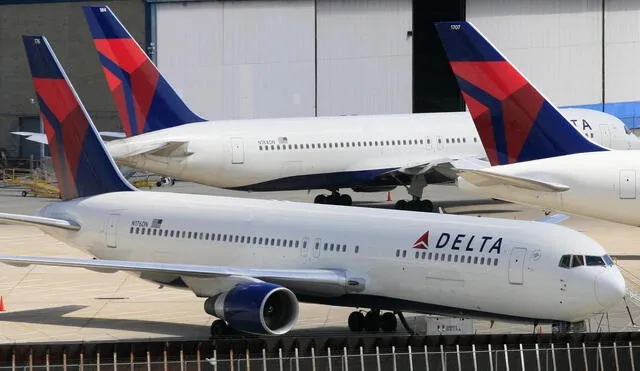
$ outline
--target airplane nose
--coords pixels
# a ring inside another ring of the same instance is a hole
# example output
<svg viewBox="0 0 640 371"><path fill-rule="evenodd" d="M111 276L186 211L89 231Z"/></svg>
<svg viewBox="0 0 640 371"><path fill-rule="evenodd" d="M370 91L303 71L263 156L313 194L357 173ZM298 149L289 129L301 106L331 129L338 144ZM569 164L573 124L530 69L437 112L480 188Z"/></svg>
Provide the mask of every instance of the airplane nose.
<svg viewBox="0 0 640 371"><path fill-rule="evenodd" d="M616 269L608 268L605 272L601 272L595 279L595 292L597 301L601 304L604 309L608 308L623 299L626 291L626 284L620 272Z"/></svg>

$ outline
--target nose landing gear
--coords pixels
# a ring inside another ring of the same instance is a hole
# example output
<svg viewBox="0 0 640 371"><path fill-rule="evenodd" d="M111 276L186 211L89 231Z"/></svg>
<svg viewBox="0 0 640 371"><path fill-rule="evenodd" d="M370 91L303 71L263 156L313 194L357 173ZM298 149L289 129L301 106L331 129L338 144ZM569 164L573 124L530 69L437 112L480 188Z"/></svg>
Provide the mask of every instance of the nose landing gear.
<svg viewBox="0 0 640 371"><path fill-rule="evenodd" d="M395 209L402 210L418 211L427 212L434 212L434 204L429 200L414 199L409 201L401 200L397 201L395 205Z"/></svg>

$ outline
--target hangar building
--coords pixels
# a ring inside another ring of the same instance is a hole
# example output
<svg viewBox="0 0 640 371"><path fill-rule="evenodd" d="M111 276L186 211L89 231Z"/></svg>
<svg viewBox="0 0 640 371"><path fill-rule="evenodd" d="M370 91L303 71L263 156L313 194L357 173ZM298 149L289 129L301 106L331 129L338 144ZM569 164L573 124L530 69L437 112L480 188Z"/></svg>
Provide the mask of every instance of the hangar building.
<svg viewBox="0 0 640 371"><path fill-rule="evenodd" d="M195 111L210 119L223 119L425 112L463 110L464 106L432 23L441 20L470 20L487 36L557 105L587 107L606 111L619 117L631 128L640 127L640 3L633 0L473 0L441 1L395 0L248 0L244 1L102 0L110 6L134 36L146 49L169 80ZM119 124L80 6L96 2L74 1L0 1L0 94L0 149L10 157L23 157L40 152L40 148L8 133L15 130L38 131L40 126L33 90L20 38L21 34L46 34L100 130L118 130Z"/></svg>

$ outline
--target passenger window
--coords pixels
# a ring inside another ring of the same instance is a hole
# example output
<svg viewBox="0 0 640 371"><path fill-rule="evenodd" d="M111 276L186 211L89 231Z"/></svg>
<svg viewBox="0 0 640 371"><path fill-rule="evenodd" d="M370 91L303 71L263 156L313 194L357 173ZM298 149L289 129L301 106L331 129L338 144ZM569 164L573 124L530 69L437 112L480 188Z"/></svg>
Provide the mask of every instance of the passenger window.
<svg viewBox="0 0 640 371"><path fill-rule="evenodd" d="M431 260L432 258L432 254L434 253L430 252L428 254L428 258L426 259Z"/></svg>
<svg viewBox="0 0 640 371"><path fill-rule="evenodd" d="M491 265L491 261L492 259L491 258L487 258L487 265Z"/></svg>
<svg viewBox="0 0 640 371"><path fill-rule="evenodd" d="M422 257L421 255L422 260L425 260L426 254L426 252L422 252Z"/></svg>
<svg viewBox="0 0 640 371"><path fill-rule="evenodd" d="M441 255L441 261L444 261L445 259L445 255L443 252Z"/></svg>
<svg viewBox="0 0 640 371"><path fill-rule="evenodd" d="M289 240L289 248L293 247L293 240Z"/></svg>
<svg viewBox="0 0 640 371"><path fill-rule="evenodd" d="M446 139L446 143L449 143L449 139L447 137Z"/></svg>
<svg viewBox="0 0 640 371"><path fill-rule="evenodd" d="M420 255L419 251L416 251L415 254L415 259L419 259L419 255Z"/></svg>
<svg viewBox="0 0 640 371"><path fill-rule="evenodd" d="M404 250L403 251L402 257L405 258L407 254L407 252L408 251Z"/></svg>
<svg viewBox="0 0 640 371"><path fill-rule="evenodd" d="M451 254L448 254L447 259L448 262L451 262L452 257Z"/></svg>
<svg viewBox="0 0 640 371"><path fill-rule="evenodd" d="M324 250L327 251L328 249L328 243L325 243L324 246Z"/></svg>
<svg viewBox="0 0 640 371"><path fill-rule="evenodd" d="M168 230L164 230L164 237L167 237L168 233Z"/></svg>
<svg viewBox="0 0 640 371"><path fill-rule="evenodd" d="M439 253L435 253L434 258L435 261L437 261L439 257Z"/></svg>
<svg viewBox="0 0 640 371"><path fill-rule="evenodd" d="M153 229L153 235L156 236L157 234L157 229Z"/></svg>
<svg viewBox="0 0 640 371"><path fill-rule="evenodd" d="M259 146L259 150L262 151L263 150L262 146Z"/></svg>
<svg viewBox="0 0 640 371"><path fill-rule="evenodd" d="M327 144L325 143L323 143L323 148L327 148Z"/></svg>
<svg viewBox="0 0 640 371"><path fill-rule="evenodd" d="M130 227L130 232L128 233L133 234L134 230L134 227Z"/></svg>
<svg viewBox="0 0 640 371"><path fill-rule="evenodd" d="M454 255L454 263L457 262L458 262L458 255Z"/></svg>
<svg viewBox="0 0 640 371"><path fill-rule="evenodd" d="M273 238L271 238L271 242L270 245L273 246L275 245L275 239Z"/></svg>
<svg viewBox="0 0 640 371"><path fill-rule="evenodd" d="M355 247L355 253L357 254L359 251L359 247L357 244Z"/></svg>
<svg viewBox="0 0 640 371"><path fill-rule="evenodd" d="M584 264L584 256L580 255L574 255L573 254L571 267L573 268L574 267L583 266Z"/></svg>
<svg viewBox="0 0 640 371"><path fill-rule="evenodd" d="M605 263L601 256L586 256L585 259L586 265L589 266L605 266Z"/></svg>
<svg viewBox="0 0 640 371"><path fill-rule="evenodd" d="M474 257L474 264L477 264L478 262L478 257L476 257L478 256Z"/></svg>
<svg viewBox="0 0 640 371"><path fill-rule="evenodd" d="M438 139L438 143L442 143L442 140L440 139Z"/></svg>
<svg viewBox="0 0 640 371"><path fill-rule="evenodd" d="M151 228L147 229L147 235L150 235L151 233L151 229L149 229Z"/></svg>
<svg viewBox="0 0 640 371"><path fill-rule="evenodd" d="M566 268L570 268L571 256L572 255L563 255L560 260L559 265L559 267Z"/></svg>
<svg viewBox="0 0 640 371"><path fill-rule="evenodd" d="M273 145L271 145L271 150L274 150L275 148L275 146Z"/></svg>
<svg viewBox="0 0 640 371"><path fill-rule="evenodd" d="M473 138L474 142L477 142L477 138L475 137Z"/></svg>
<svg viewBox="0 0 640 371"><path fill-rule="evenodd" d="M245 236L242 236L240 242L243 243L244 243L245 239Z"/></svg>
<svg viewBox="0 0 640 371"><path fill-rule="evenodd" d="M471 255L470 257L469 255L467 258L467 264L470 264L472 259Z"/></svg>
<svg viewBox="0 0 640 371"><path fill-rule="evenodd" d="M256 244L257 240L257 237L254 236L252 240L253 242L251 243Z"/></svg>
<svg viewBox="0 0 640 371"><path fill-rule="evenodd" d="M345 252L346 252L346 248L347 248L346 244L344 244L343 247L342 251Z"/></svg>
<svg viewBox="0 0 640 371"><path fill-rule="evenodd" d="M399 248L396 252L396 257L399 257L400 256L400 252Z"/></svg>
<svg viewBox="0 0 640 371"><path fill-rule="evenodd" d="M494 258L494 266L497 266L498 264L498 259L496 258Z"/></svg>
<svg viewBox="0 0 640 371"><path fill-rule="evenodd" d="M302 248L306 248L307 246L307 241L303 241Z"/></svg>
<svg viewBox="0 0 640 371"><path fill-rule="evenodd" d="M297 239L295 242L295 248L298 248L299 246L299 242Z"/></svg>
<svg viewBox="0 0 640 371"><path fill-rule="evenodd" d="M185 238L186 236L186 231L181 231L181 238Z"/></svg>

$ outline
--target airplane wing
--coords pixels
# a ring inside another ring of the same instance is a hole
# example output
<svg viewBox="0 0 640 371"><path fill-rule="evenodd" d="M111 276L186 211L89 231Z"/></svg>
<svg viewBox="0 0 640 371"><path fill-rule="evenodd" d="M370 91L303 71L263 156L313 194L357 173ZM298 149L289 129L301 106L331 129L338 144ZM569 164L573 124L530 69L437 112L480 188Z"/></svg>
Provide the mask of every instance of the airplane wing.
<svg viewBox="0 0 640 371"><path fill-rule="evenodd" d="M569 186L561 184L530 178L501 174L490 171L477 169L479 170L465 170L459 171L459 176L477 187L487 187L500 185L509 186L535 191L548 192L563 192L569 190Z"/></svg>
<svg viewBox="0 0 640 371"><path fill-rule="evenodd" d="M141 273L161 274L195 278L217 278L226 277L231 278L248 277L282 285L296 291L312 292L329 296L336 296L343 295L349 292L359 292L364 290L364 280L349 278L344 270L318 269L268 269L222 266L195 265L111 260L32 257L0 255L0 262L15 266L42 265L83 268L103 272L125 271Z"/></svg>

